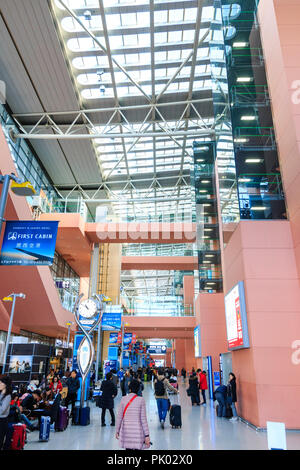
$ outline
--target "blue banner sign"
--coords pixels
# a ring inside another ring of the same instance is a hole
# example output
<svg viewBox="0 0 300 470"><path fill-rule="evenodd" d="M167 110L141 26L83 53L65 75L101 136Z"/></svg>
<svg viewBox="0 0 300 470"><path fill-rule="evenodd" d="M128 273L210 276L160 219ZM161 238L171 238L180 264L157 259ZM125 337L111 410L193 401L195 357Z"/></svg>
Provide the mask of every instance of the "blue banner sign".
<svg viewBox="0 0 300 470"><path fill-rule="evenodd" d="M113 344L117 345L118 341L118 333L110 333L109 344Z"/></svg>
<svg viewBox="0 0 300 470"><path fill-rule="evenodd" d="M220 386L221 383L220 378L220 372L215 372L213 373L214 377L214 385L216 389L219 385Z"/></svg>
<svg viewBox="0 0 300 470"><path fill-rule="evenodd" d="M0 259L0 265L52 265L55 251L58 226L58 222L22 221L7 221L4 234Z"/></svg>
<svg viewBox="0 0 300 470"><path fill-rule="evenodd" d="M121 328L121 311L120 313L108 312L104 312L102 318L102 330L105 331L120 330Z"/></svg>
<svg viewBox="0 0 300 470"><path fill-rule="evenodd" d="M124 346L129 345L131 344L132 340L132 333L124 333L124 338L123 342Z"/></svg>

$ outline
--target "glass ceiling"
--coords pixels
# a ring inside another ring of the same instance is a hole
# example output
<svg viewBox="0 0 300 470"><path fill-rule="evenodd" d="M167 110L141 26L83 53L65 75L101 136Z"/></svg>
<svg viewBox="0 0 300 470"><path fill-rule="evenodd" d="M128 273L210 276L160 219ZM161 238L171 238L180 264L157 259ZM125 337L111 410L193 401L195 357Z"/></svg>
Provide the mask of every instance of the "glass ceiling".
<svg viewBox="0 0 300 470"><path fill-rule="evenodd" d="M192 144L195 139L205 141L211 137L201 137L198 133L211 127L214 123L209 41L223 41L219 31L210 26L215 19L215 11L210 0L206 0L204 6L199 6L198 0L124 0L63 0L72 11L76 19L63 7L59 0L55 0L55 14L65 51L83 109L115 107L117 111L96 123L90 132L106 134L102 138L93 140L94 149L103 180L107 183L116 178L129 183L126 191L120 189L107 192L108 203L113 213L121 220L146 220L152 217L164 221L171 216L192 222L194 198L190 185L190 171L193 158ZM171 271L162 281L158 275L156 283L147 283L145 273L140 281L135 277L135 294L148 289L151 294L164 290L170 294L174 285ZM145 105L144 110L122 112L122 106ZM226 156L226 142L224 142L224 156L220 153L225 172L231 163ZM130 183L133 178L145 178L144 188ZM225 74L224 66L220 65L220 77ZM181 103L180 106L168 106L168 102ZM148 103L158 105L153 108L146 107ZM146 133L136 138L135 133ZM111 138L109 134L119 135Z"/></svg>

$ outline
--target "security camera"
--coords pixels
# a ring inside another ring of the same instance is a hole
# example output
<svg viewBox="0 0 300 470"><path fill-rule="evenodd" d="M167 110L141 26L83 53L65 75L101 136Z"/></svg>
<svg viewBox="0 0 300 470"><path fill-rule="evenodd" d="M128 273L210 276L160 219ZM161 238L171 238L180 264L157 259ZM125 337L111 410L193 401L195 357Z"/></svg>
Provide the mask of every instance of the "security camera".
<svg viewBox="0 0 300 470"><path fill-rule="evenodd" d="M90 21L91 21L92 18L91 11L88 10L84 12L84 16L85 20Z"/></svg>

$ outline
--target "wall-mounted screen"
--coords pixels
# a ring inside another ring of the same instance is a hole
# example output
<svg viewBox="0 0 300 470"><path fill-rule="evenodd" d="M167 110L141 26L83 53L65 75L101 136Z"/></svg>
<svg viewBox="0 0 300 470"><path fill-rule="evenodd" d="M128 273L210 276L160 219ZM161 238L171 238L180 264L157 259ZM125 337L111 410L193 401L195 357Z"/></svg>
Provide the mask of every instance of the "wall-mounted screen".
<svg viewBox="0 0 300 470"><path fill-rule="evenodd" d="M245 299L244 283L241 280L237 285L233 287L225 297L225 309L227 332L228 350L247 348L250 346L249 341L247 318Z"/></svg>
<svg viewBox="0 0 300 470"><path fill-rule="evenodd" d="M200 326L197 326L194 330L194 342L195 354L195 358L201 357L202 356L201 347L201 337Z"/></svg>
<svg viewBox="0 0 300 470"><path fill-rule="evenodd" d="M9 373L13 373L20 374L28 372L30 372L32 367L32 356L11 356L10 358L9 369Z"/></svg>

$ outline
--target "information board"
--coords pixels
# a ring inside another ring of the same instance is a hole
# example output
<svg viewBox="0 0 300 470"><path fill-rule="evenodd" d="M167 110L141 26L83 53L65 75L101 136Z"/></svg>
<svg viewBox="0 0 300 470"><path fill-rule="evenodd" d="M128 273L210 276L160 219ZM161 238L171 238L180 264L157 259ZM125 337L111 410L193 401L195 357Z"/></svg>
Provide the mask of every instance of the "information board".
<svg viewBox="0 0 300 470"><path fill-rule="evenodd" d="M237 285L233 287L225 297L225 309L227 333L228 349L231 350L245 348L249 348L249 341L247 319L244 288L244 284L241 280Z"/></svg>

